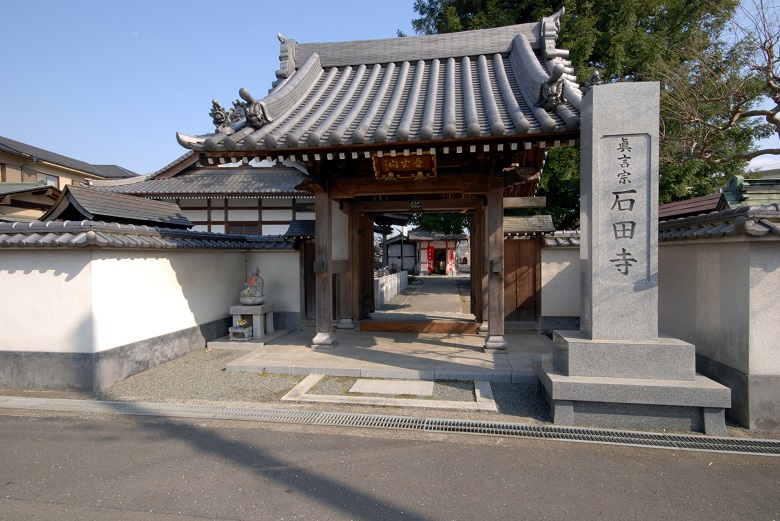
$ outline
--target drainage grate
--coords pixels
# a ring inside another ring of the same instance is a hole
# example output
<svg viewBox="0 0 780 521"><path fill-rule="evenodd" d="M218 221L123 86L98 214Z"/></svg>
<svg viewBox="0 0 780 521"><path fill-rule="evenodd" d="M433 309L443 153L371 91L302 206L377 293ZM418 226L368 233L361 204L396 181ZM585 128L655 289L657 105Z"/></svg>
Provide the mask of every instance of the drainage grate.
<svg viewBox="0 0 780 521"><path fill-rule="evenodd" d="M0 407L14 409L154 416L202 418L335 426L412 430L421 432L483 435L636 446L642 447L780 456L780 440L732 438L625 431L618 430L522 424L518 423L444 419L381 415L235 407L214 405L49 399L0 396Z"/></svg>
<svg viewBox="0 0 780 521"><path fill-rule="evenodd" d="M317 420L314 424L321 425L332 425L356 427L390 428L394 429L417 430L424 430L426 419L413 417L389 416L362 414L358 414L322 412Z"/></svg>

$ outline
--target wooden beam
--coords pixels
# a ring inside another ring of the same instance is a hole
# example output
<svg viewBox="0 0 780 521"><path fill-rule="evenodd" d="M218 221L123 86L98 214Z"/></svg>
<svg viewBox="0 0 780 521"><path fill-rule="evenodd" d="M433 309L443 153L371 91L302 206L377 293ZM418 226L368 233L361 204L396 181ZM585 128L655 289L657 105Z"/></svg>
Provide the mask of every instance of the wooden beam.
<svg viewBox="0 0 780 521"><path fill-rule="evenodd" d="M389 195L402 193L425 194L459 193L478 194L487 194L488 179L486 174L458 174L456 175L444 175L422 181L405 180L391 181L378 180L372 177L348 178L334 179L329 182L329 196L334 199L348 199L358 197L381 195Z"/></svg>
<svg viewBox="0 0 780 521"><path fill-rule="evenodd" d="M364 212L376 212L380 213L389 212L433 212L456 211L473 210L483 206L482 199L456 199L448 200L444 199L442 200L413 200L391 201L366 201L356 202L352 204L352 208L357 211Z"/></svg>
<svg viewBox="0 0 780 521"><path fill-rule="evenodd" d="M503 203L504 209L523 208L540 208L546 206L546 197L543 196L539 197L503 197Z"/></svg>

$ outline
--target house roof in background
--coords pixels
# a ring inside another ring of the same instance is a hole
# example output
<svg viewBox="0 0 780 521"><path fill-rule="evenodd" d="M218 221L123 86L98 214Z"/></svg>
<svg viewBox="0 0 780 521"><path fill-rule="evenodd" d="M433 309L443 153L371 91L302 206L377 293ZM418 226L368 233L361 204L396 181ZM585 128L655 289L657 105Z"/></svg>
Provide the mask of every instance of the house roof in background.
<svg viewBox="0 0 780 521"><path fill-rule="evenodd" d="M193 225L176 204L120 194L114 194L97 190L68 185L58 202L39 219L43 221L65 220L76 221L86 220L116 222L130 224L171 227L176 228L191 228Z"/></svg>
<svg viewBox="0 0 780 521"><path fill-rule="evenodd" d="M45 162L64 167L74 169L99 178L121 178L135 176L137 174L121 167L114 165L94 165L56 153L0 136L0 151L26 158Z"/></svg>
<svg viewBox="0 0 780 521"><path fill-rule="evenodd" d="M754 206L770 204L780 202L780 176L768 176L752 179L746 179L742 176L732 176L728 181L724 189L717 208L719 210L723 210L740 206Z"/></svg>
<svg viewBox="0 0 780 521"><path fill-rule="evenodd" d="M719 193L709 195L676 202L659 205L658 214L659 221L698 215L705 213L709 213L716 210L721 196Z"/></svg>
<svg viewBox="0 0 780 521"><path fill-rule="evenodd" d="M96 182L91 185L92 189L99 191L156 198L207 197L221 196L228 197L252 197L267 196L314 197L311 193L295 189L307 177L299 169L282 166L264 167L239 166L241 167L191 167L170 177L158 177L158 173L122 181Z"/></svg>
<svg viewBox="0 0 780 521"><path fill-rule="evenodd" d="M0 223L0 248L18 249L23 248L73 248L94 247L156 249L182 248L187 249L236 249L259 250L293 250L296 245L282 236L249 236L224 234L177 229L88 221L81 221L17 223Z"/></svg>
<svg viewBox="0 0 780 521"><path fill-rule="evenodd" d="M0 183L0 197L8 195L13 195L27 193L32 193L44 195L53 195L54 199L58 198L61 192L58 188L40 183L34 182L23 182L19 183L9 182Z"/></svg>

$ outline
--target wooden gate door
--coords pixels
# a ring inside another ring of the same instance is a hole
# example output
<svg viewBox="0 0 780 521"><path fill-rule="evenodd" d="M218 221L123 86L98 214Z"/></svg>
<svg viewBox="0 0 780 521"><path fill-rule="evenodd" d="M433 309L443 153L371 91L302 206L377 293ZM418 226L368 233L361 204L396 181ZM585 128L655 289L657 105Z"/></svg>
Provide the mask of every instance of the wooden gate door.
<svg viewBox="0 0 780 521"><path fill-rule="evenodd" d="M520 322L537 322L537 292L539 261L539 242L534 238L526 240L508 240L504 242L505 303L505 320Z"/></svg>

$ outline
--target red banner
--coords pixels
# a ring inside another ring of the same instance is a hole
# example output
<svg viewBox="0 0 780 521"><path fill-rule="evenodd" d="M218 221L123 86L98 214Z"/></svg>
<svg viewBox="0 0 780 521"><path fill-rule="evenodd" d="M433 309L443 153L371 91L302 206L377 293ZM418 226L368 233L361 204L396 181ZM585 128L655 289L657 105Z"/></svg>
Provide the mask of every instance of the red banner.
<svg viewBox="0 0 780 521"><path fill-rule="evenodd" d="M427 269L429 273L433 273L434 269L434 250L433 246L428 246L427 251Z"/></svg>

